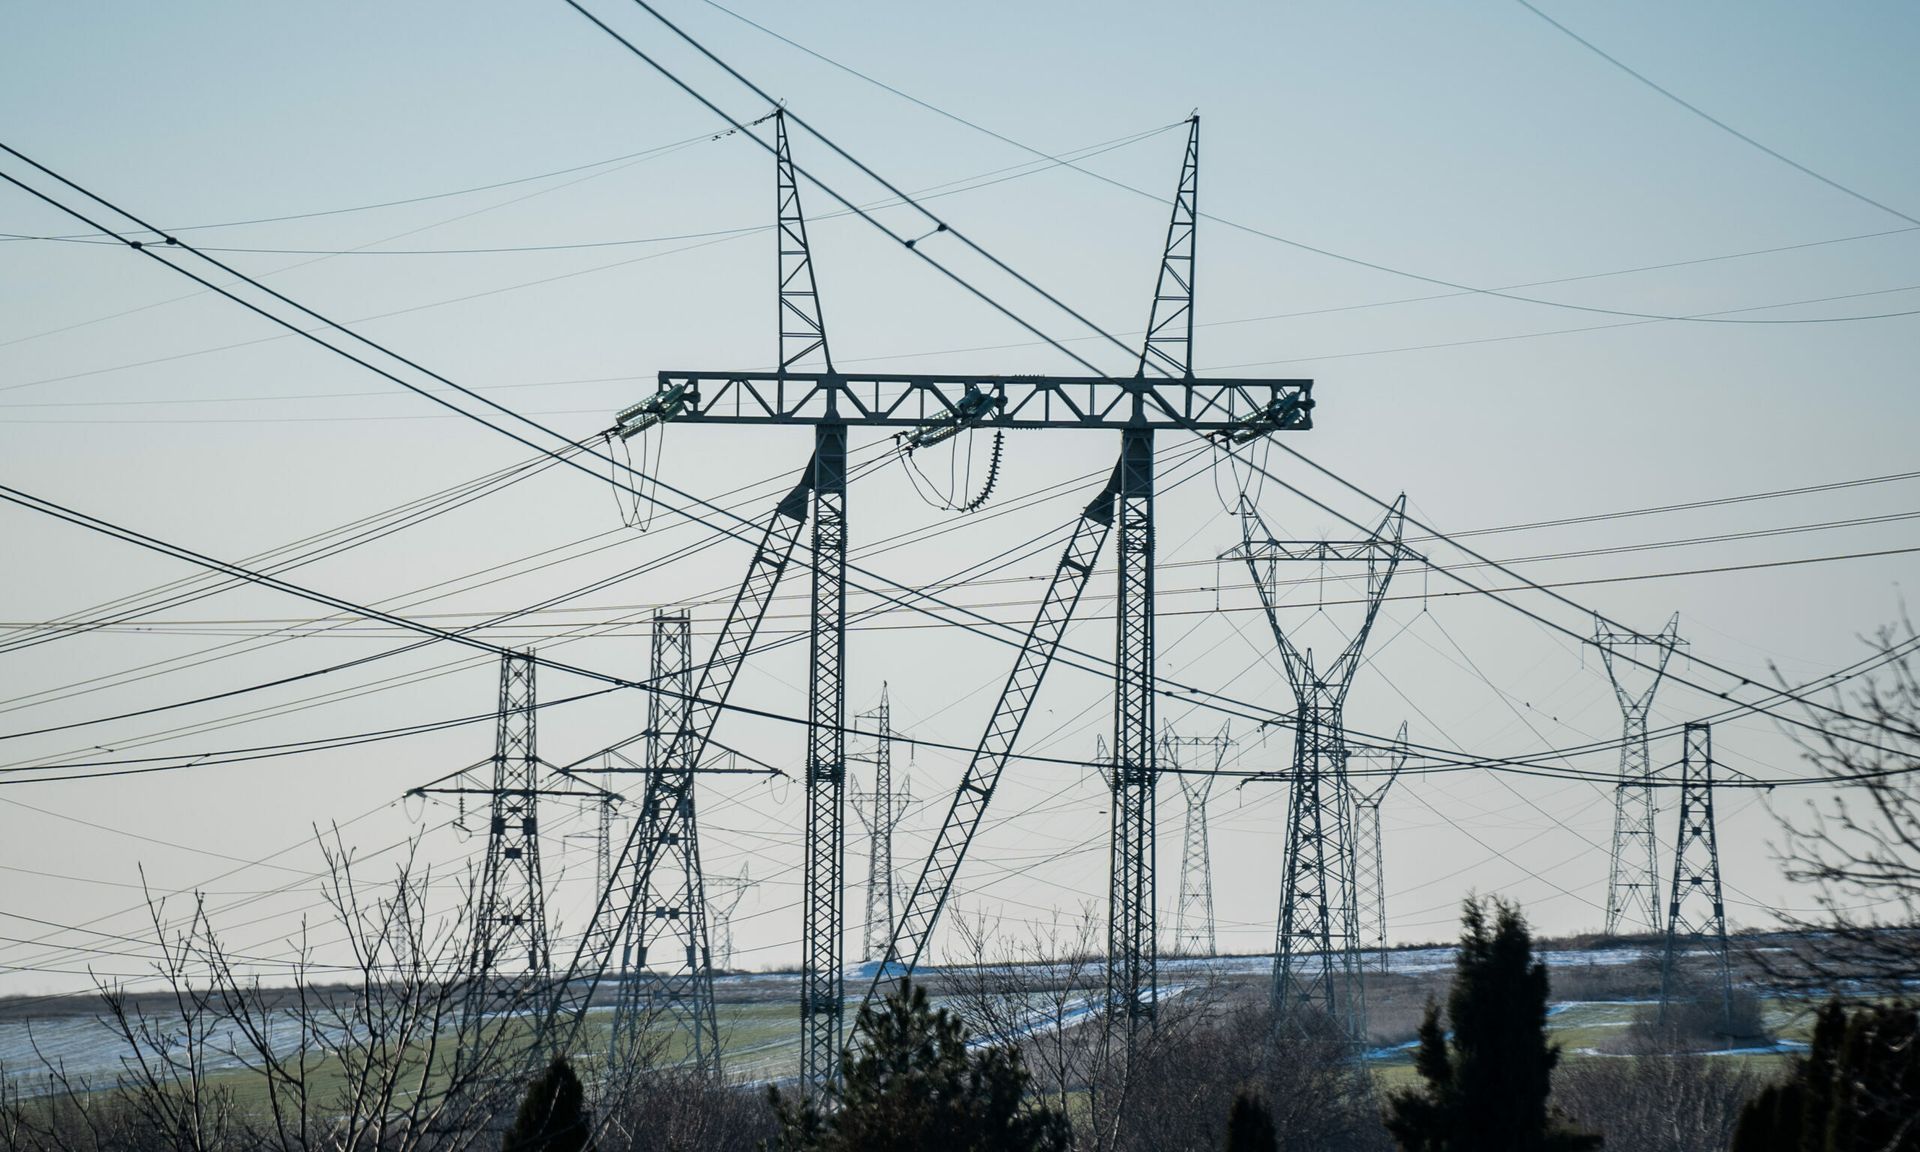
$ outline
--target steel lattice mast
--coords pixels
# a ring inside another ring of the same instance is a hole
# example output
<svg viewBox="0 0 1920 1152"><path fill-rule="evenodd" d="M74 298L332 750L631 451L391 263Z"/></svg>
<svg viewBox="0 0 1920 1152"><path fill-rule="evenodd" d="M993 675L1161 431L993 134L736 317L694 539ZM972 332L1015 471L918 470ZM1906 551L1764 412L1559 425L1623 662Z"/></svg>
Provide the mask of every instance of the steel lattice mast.
<svg viewBox="0 0 1920 1152"><path fill-rule="evenodd" d="M529 654L504 653L501 660L496 745L492 761L488 834L474 906L469 967L470 980L462 1011L463 1044L471 1044L483 1019L535 1009L552 975L538 834L539 761L537 756L535 662Z"/></svg>
<svg viewBox="0 0 1920 1152"><path fill-rule="evenodd" d="M700 861L691 742L686 736L694 697L691 620L685 613L656 612L653 622L646 736L648 792L654 803L642 811L642 831L651 859L644 884L634 889L639 905L623 945L610 1048L614 1067L633 1068L655 1064L664 1047L664 1039L648 1040L660 1023L687 1040L692 1068L709 1075L719 1072L719 1043L714 1007L705 886Z"/></svg>
<svg viewBox="0 0 1920 1152"><path fill-rule="evenodd" d="M691 769L647 773L642 804L597 901L565 977L559 981L547 1022L528 1050L531 1061L543 1060L548 1051L571 1051L598 983L617 965L619 945L630 938L636 916L644 912L655 869L662 861L661 848L682 837L681 822L693 820L692 788L713 731L804 526L812 469L809 465L799 484L785 496L770 517L706 663L702 666L683 721L674 737L674 745L659 756L663 764Z"/></svg>
<svg viewBox="0 0 1920 1152"><path fill-rule="evenodd" d="M1343 715L1346 696L1387 587L1403 553L1401 543L1405 497L1399 499L1370 537L1357 541L1287 541L1272 539L1243 495L1243 541L1232 553L1247 563L1295 696L1295 745L1291 770L1285 777L1290 786L1272 994L1276 1027L1298 1027L1302 1012L1324 1012L1344 1034L1358 1041L1365 1033L1365 1012L1358 951L1361 945L1353 870L1351 793ZM1364 617L1339 654L1324 666L1317 665L1312 651L1295 646L1280 620L1276 576L1283 561L1365 565L1366 601Z"/></svg>
<svg viewBox="0 0 1920 1152"><path fill-rule="evenodd" d="M1726 921L1714 812L1714 765L1710 724L1692 721L1684 726L1679 811L1662 968L1661 1013L1663 1018L1681 980L1675 976L1683 940L1687 947L1706 946L1721 1003L1723 1031L1731 1035L1731 979Z"/></svg>
<svg viewBox="0 0 1920 1152"><path fill-rule="evenodd" d="M1232 742L1225 728L1215 737L1180 737L1169 732L1164 741L1167 769L1179 773L1182 767L1179 751L1183 748L1211 750L1211 771L1181 773L1178 777L1186 806L1173 951L1186 956L1214 956L1217 951L1216 927L1211 869L1207 809L1210 794Z"/></svg>
<svg viewBox="0 0 1920 1152"><path fill-rule="evenodd" d="M888 685L883 681L879 707L858 717L860 721L873 723L874 743L870 754L853 758L868 760L874 767L874 789L854 794L855 810L860 816L868 836L869 848L862 955L870 961L884 961L895 920L898 890L894 869L892 845L894 830L904 810L904 795L896 796L893 786L891 754L893 740Z"/></svg>
<svg viewBox="0 0 1920 1152"><path fill-rule="evenodd" d="M1655 780L1649 752L1647 722L1653 699L1675 648L1685 643L1679 638L1677 612L1660 633L1650 636L1610 629L1596 618L1593 642L1599 650L1624 718L1619 778L1615 791L1615 806L1606 907L1605 933L1615 936L1628 929L1660 932L1658 850L1656 832ZM1625 686L1614 654L1620 649L1652 649L1650 681L1636 694Z"/></svg>
<svg viewBox="0 0 1920 1152"><path fill-rule="evenodd" d="M825 421L816 425L812 491L810 674L805 788L807 809L804 838L801 991L801 1083L808 1091L834 1075L844 1040L845 999L843 982L846 827L845 640L847 529L847 425L837 419L837 403L829 396ZM776 112L776 172L779 251L780 377L817 352L828 374L833 368L783 112Z"/></svg>
<svg viewBox="0 0 1920 1152"><path fill-rule="evenodd" d="M1389 968L1383 838L1381 826L1381 805L1408 758L1407 725L1403 720L1391 747L1368 753L1349 751L1350 758L1360 757L1386 763L1385 775L1364 780L1350 780L1354 826L1351 842L1354 883L1354 913L1358 927L1358 945L1363 951L1362 969L1369 966L1383 975Z"/></svg>
<svg viewBox="0 0 1920 1152"><path fill-rule="evenodd" d="M1135 426L1123 431L1119 466L1114 724L1111 818L1107 1009L1110 1030L1123 1024L1129 1053L1139 1026L1156 1018L1158 1000L1155 853L1155 802L1158 779L1154 639L1154 433L1137 412ZM1196 241L1199 119L1193 116L1136 377L1145 378L1149 370L1174 379L1191 380Z"/></svg>
<svg viewBox="0 0 1920 1152"><path fill-rule="evenodd" d="M657 393L619 413L615 433L625 438L661 424L813 425L817 439L811 487L815 526L813 576L802 948L802 1080L811 1088L835 1071L844 1016L840 968L843 921L845 757L844 744L846 445L850 427L898 429L915 444L933 443L967 429L1107 429L1121 433L1122 451L1112 487L1084 515L1009 682L915 893L904 907L874 988L911 966L921 954L970 838L1057 641L1093 558L1110 518L1121 521L1121 602L1117 613L1116 728L1118 757L1113 786L1120 797L1110 923L1115 951L1109 1002L1133 1006L1120 1014L1131 1022L1152 1019L1155 982L1151 844L1155 743L1153 730L1152 561L1153 436L1160 428L1242 442L1276 432L1311 429L1311 380L1191 378L1189 319L1172 322L1181 307L1191 312L1191 266L1197 136L1191 135L1151 325L1165 336L1188 333L1185 351L1162 339L1134 377L800 371L791 366L814 347L827 353L790 160L776 147L780 187L781 368L775 371L661 371ZM1181 375L1147 376L1177 361ZM791 321L795 309L812 321Z"/></svg>

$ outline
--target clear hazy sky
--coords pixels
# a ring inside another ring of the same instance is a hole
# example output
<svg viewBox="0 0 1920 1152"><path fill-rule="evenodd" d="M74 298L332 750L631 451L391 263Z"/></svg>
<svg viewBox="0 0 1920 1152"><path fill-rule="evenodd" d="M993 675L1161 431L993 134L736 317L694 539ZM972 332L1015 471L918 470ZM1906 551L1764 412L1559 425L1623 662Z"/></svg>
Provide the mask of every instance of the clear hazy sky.
<svg viewBox="0 0 1920 1152"><path fill-rule="evenodd" d="M1658 322L1450 290L1366 264L1613 312L1798 321L1920 309L1920 230L1765 156L1610 67L1518 4L739 4L736 12L944 110L1054 155L1118 143L1083 166L1162 196L1172 189L1187 114L1203 114L1202 208L1300 247L1207 220L1200 237L1198 369L1314 378L1317 428L1288 443L1451 532L1911 471L1920 316L1837 323ZM562 4L14 4L0 15L0 140L223 256L239 269L572 437L596 433L663 368L766 368L773 354L773 239L773 205L769 158ZM74 242L0 240L0 481L220 557L245 558L527 458L527 449L292 338L122 247ZM338 751L83 782L0 777L0 992L38 992L144 970L138 891L202 888L237 949L272 960L314 904L312 828L338 821L378 871L413 826L446 878L474 847L445 828L451 809L395 804L403 789L487 756L486 723ZM227 700L32 736L17 734L209 696L400 646L405 637L370 624L290 640L278 632L322 615L303 601L247 590L0 655L0 766L205 753L476 715L494 707L494 665L445 645ZM1544 9L1684 98L1833 180L1919 216L1920 15L1909 4L1552 4ZM667 0L662 10L902 189L947 191L937 210L1099 323L1131 340L1145 318L1166 208L915 106L696 0ZM1619 714L1594 652L1527 619L1405 566L1351 697L1350 723L1480 755L1527 756L1617 735ZM466 624L630 570L704 536L669 512L629 530L606 483L554 468L501 494L295 573L301 583L445 624ZM1468 889L1506 892L1553 933L1599 927L1612 803L1594 785L1458 773L1405 780L1385 806L1390 917L1397 940L1442 938ZM1573 600L1651 630L1677 610L1695 655L1759 679L1810 677L1863 656L1861 636L1898 616L1911 554L1571 586ZM1073 366L805 189L835 360L846 369L1060 372ZM1161 444L1161 674L1282 712L1291 706L1264 623L1237 574L1210 561L1235 541L1234 478L1171 436ZM1068 524L1113 457L1109 435L1011 434L996 516L958 519L925 504L897 463L858 479L850 496L856 549L926 525L953 529L859 561L904 584L933 581ZM963 879L962 911L1001 917L1006 932L1105 903L1105 798L1088 772L1017 763ZM898 726L921 739L971 746L1006 670L1009 648L896 611L851 635L849 705L867 709L889 682ZM642 674L652 606L692 602L702 651L747 554L731 542L484 635L627 676ZM796 961L800 798L795 787L729 777L704 789L708 870L762 880L738 911L740 963ZM48 621L191 574L193 570L7 506L0 619ZM1490 554L1517 559L1917 511L1913 481L1478 539ZM1222 947L1271 948L1285 794L1223 782L1212 801ZM1527 563L1532 579L1582 582L1920 545L1920 528L1894 522ZM671 427L649 461L670 484L711 499L753 482L752 516L808 458L803 431ZM1731 796L1719 810L1732 918L1752 925L1810 898L1782 882L1768 842L1807 795ZM1022 742L1026 751L1083 758L1112 720L1099 679L1058 670ZM542 753L569 762L641 726L644 701L620 693L543 712ZM591 6L743 121L768 110L622 0ZM590 819L562 808L546 820L558 915L576 927L592 881ZM896 857L912 862L940 820L963 757L921 750ZM1051 546L951 597L1018 624L1053 562ZM1715 732L1729 767L1772 774L1805 770L1775 723L1747 718ZM804 713L803 644L755 661L735 698L773 713ZM927 247L1060 338L1086 332L938 236ZM729 716L718 738L792 772L802 756L795 726ZM37 237L87 231L11 187L0 188L0 232ZM1335 517L1267 484L1261 511L1288 535L1348 534ZM861 204L883 193L802 135L799 162ZM1162 798L1162 918L1171 921L1182 807L1170 783ZM1069 643L1111 652L1110 578L1101 577ZM1283 767L1290 738L1235 721L1243 767ZM1372 507L1276 454L1277 473L1358 520ZM1714 697L1676 681L1660 690L1656 725L1714 711ZM1219 713L1171 699L1160 716L1183 733L1216 731ZM768 626L784 635L805 624L798 581ZM1519 600L1581 634L1585 615L1532 594ZM1085 339L1071 346L1116 374L1132 362ZM1682 659L1677 674L1714 692L1728 679ZM1295 612L1309 642L1341 622ZM543 697L592 687L546 674ZM1610 751L1567 762L1608 771Z"/></svg>

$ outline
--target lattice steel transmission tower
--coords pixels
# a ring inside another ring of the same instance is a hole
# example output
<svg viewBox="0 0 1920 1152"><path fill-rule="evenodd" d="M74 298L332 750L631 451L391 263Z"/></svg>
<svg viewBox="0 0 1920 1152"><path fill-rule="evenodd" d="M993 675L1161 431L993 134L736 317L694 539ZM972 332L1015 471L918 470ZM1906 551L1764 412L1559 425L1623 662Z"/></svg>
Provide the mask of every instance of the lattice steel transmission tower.
<svg viewBox="0 0 1920 1152"><path fill-rule="evenodd" d="M1163 741L1167 769L1177 773L1185 805L1181 865L1173 950L1177 955L1211 957L1217 953L1216 925L1206 804L1233 741L1225 727L1214 737L1181 737L1169 732ZM1193 749L1207 765L1199 771L1185 772L1183 749Z"/></svg>
<svg viewBox="0 0 1920 1152"><path fill-rule="evenodd" d="M1353 858L1355 916L1358 927L1359 947L1363 950L1361 966L1385 974L1389 969L1383 839L1381 825L1381 805L1408 758L1407 724L1403 721L1391 746L1375 750L1349 750L1349 759L1360 759L1382 767L1384 773L1357 780L1348 778L1352 794L1353 835L1350 842Z"/></svg>
<svg viewBox="0 0 1920 1152"><path fill-rule="evenodd" d="M874 724L874 741L871 751L851 758L872 763L875 783L872 791L856 791L853 797L854 809L860 816L869 842L868 869L862 954L867 961L884 961L897 913L898 889L892 846L894 831L909 799L906 788L895 794L891 759L893 736L888 685L883 681L880 703L875 710L860 714L858 720Z"/></svg>
<svg viewBox="0 0 1920 1152"><path fill-rule="evenodd" d="M501 661L496 744L492 762L488 833L474 905L467 995L463 1003L462 1033L469 1041L484 1018L535 1010L552 975L538 830L539 762L537 754L535 664L530 654L505 653Z"/></svg>
<svg viewBox="0 0 1920 1152"><path fill-rule="evenodd" d="M690 617L682 612L662 612L653 615L647 726L645 730L647 789L639 817L639 834L651 848L651 867L636 881L631 897L636 906L621 953L611 1040L612 1062L618 1068L652 1065L666 1049L659 1025L687 1040L692 1067L709 1075L719 1071L719 1043L714 1006L705 885L701 868L694 786L697 767L689 734L695 682Z"/></svg>
<svg viewBox="0 0 1920 1152"><path fill-rule="evenodd" d="M1285 777L1290 786L1272 996L1276 1027L1297 1027L1302 1011L1323 1011L1345 1035L1357 1041L1365 1036L1365 1010L1359 960L1362 943L1355 892L1352 801L1343 715L1345 701L1372 625L1402 554L1404 494L1369 537L1356 541L1285 541L1272 538L1247 498L1242 496L1242 544L1227 554L1244 559L1259 595L1295 695L1295 745L1291 770ZM1296 646L1280 619L1277 577L1283 562L1365 566L1366 594L1364 616L1336 657L1321 667L1310 650Z"/></svg>
<svg viewBox="0 0 1920 1152"><path fill-rule="evenodd" d="M1122 1018L1129 1053L1139 1027L1156 1019L1158 1005L1155 840L1156 759L1154 597L1154 435L1152 427L1138 426L1123 430L1116 504L1117 538L1116 641L1111 826L1107 1007L1110 1032ZM1192 117L1136 377L1144 380L1150 372L1173 379L1191 380L1197 228L1199 118Z"/></svg>
<svg viewBox="0 0 1920 1152"><path fill-rule="evenodd" d="M1674 650L1685 643L1679 638L1677 612L1660 633L1650 636L1611 629L1596 617L1593 644L1598 648L1624 718L1619 778L1615 791L1615 807L1606 908L1605 932L1615 936L1628 927L1660 932L1658 853L1654 775L1648 747L1647 720L1657 690ZM1640 692L1630 691L1622 677L1630 666L1652 674ZM1617 660L1621 650L1649 653L1637 661Z"/></svg>
<svg viewBox="0 0 1920 1152"><path fill-rule="evenodd" d="M714 967L723 970L731 967L734 951L734 943L731 926L731 919L740 902L759 883L750 878L748 865L743 864L738 877L716 881L715 887L721 890L721 894L710 897L709 908L710 923L717 941L713 949Z"/></svg>
<svg viewBox="0 0 1920 1152"><path fill-rule="evenodd" d="M618 413L614 434L626 439L663 423L813 426L815 450L801 494L813 513L811 648L803 886L800 1079L808 1092L835 1073L845 1031L842 974L845 773L844 676L848 519L846 449L849 429L896 428L914 444L932 443L967 429L1071 429L1117 431L1123 444L1112 482L1083 513L916 887L903 908L875 988L917 962L1097 553L1112 521L1120 521L1120 593L1117 610L1115 810L1108 1002L1125 1021L1128 1045L1137 1026L1153 1017L1156 984L1151 845L1156 735L1153 722L1152 527L1154 434L1160 428L1237 443L1312 427L1311 380L1194 379L1190 373L1192 227L1198 136L1191 135L1150 326L1160 337L1133 377L845 372L793 368L802 356L827 351L782 116L772 144L780 190L781 365L777 371L662 371L654 395ZM599 919L614 906L604 900L590 924L552 1017L561 1033L577 1028L608 933Z"/></svg>
<svg viewBox="0 0 1920 1152"><path fill-rule="evenodd" d="M1723 1030L1731 1034L1731 980L1727 932L1714 811L1714 765L1710 724L1692 721L1684 726L1679 811L1662 968L1661 1019L1681 983L1693 983L1676 971L1684 942L1689 952L1704 944L1721 1003Z"/></svg>

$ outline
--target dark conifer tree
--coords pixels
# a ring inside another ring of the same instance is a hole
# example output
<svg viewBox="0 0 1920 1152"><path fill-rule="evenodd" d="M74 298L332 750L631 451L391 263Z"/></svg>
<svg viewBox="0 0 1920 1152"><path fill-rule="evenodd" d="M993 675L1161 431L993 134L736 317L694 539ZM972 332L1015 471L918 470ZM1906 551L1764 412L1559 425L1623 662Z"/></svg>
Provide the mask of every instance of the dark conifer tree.
<svg viewBox="0 0 1920 1152"><path fill-rule="evenodd" d="M1561 1052L1546 1037L1548 982L1546 967L1533 957L1530 933L1516 906L1492 900L1493 924L1488 921L1489 906L1470 898L1463 909L1463 932L1446 1013L1453 1034L1444 1031L1439 1006L1430 1002L1420 1030L1415 1065L1424 1085L1391 1094L1385 1123L1400 1147L1408 1152L1573 1152L1600 1147L1600 1136L1578 1131L1550 1106L1551 1078Z"/></svg>
<svg viewBox="0 0 1920 1152"><path fill-rule="evenodd" d="M781 1128L776 1147L786 1152L1065 1152L1070 1138L1065 1117L1026 1098L1027 1075L1015 1048L995 1044L969 1052L967 1031L957 1015L930 1007L924 989L906 980L881 1007L863 1009L864 1048L844 1059L839 1081L827 1088L824 1106L809 1100L793 1106L776 1088L770 1090Z"/></svg>
<svg viewBox="0 0 1920 1152"><path fill-rule="evenodd" d="M555 1055L548 1066L531 1081L514 1121L502 1139L502 1152L592 1152L591 1117L584 1106L584 1089L579 1079L564 1056Z"/></svg>
<svg viewBox="0 0 1920 1152"><path fill-rule="evenodd" d="M1808 1054L1797 1061L1787 1079L1761 1092L1743 1111L1732 1143L1733 1152L1920 1152L1920 1018L1911 1007L1882 1005L1859 1008L1850 1014L1835 1001L1821 1008Z"/></svg>
<svg viewBox="0 0 1920 1152"><path fill-rule="evenodd" d="M1278 1146L1277 1132L1271 1112L1261 1097L1253 1091L1244 1089L1236 1094L1229 1112L1226 1137L1226 1152L1277 1152Z"/></svg>

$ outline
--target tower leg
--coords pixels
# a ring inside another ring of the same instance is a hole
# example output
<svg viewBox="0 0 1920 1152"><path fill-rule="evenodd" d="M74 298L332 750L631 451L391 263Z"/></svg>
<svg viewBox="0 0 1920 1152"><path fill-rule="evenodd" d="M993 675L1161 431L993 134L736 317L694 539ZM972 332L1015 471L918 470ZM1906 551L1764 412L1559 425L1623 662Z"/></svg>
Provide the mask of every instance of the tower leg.
<svg viewBox="0 0 1920 1152"><path fill-rule="evenodd" d="M801 999L801 1083L812 1092L836 1073L844 1033L843 938L845 842L844 812L845 766L844 700L847 428L843 423L816 426L809 717L806 775L807 809L804 852Z"/></svg>
<svg viewBox="0 0 1920 1152"><path fill-rule="evenodd" d="M1111 869L1107 995L1110 1029L1123 1029L1128 1054L1138 1029L1153 1022L1157 1007L1157 955L1154 866L1156 764L1153 621L1154 539L1153 512L1154 478L1153 435L1150 429L1124 430L1120 469L1114 764L1111 812Z"/></svg>

